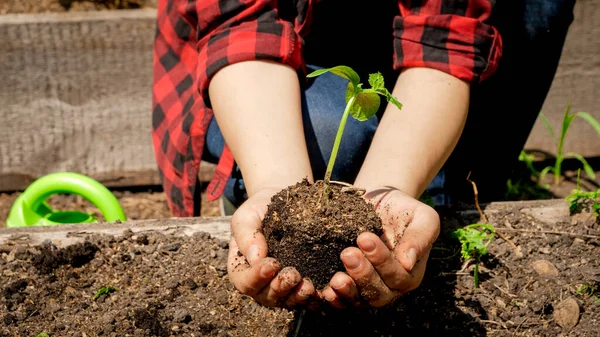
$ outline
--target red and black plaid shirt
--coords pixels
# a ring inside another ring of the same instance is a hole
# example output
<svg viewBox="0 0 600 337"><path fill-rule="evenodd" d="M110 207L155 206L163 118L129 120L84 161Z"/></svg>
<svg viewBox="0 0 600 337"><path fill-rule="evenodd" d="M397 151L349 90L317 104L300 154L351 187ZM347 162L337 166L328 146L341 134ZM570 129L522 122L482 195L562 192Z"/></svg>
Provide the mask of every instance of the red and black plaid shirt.
<svg viewBox="0 0 600 337"><path fill-rule="evenodd" d="M319 13L314 11L315 3L325 0L295 0L296 19L280 18L278 8L285 0L158 0L157 30L154 49L153 116L153 141L157 163L170 208L174 216L193 216L198 214L197 181L207 128L213 115L208 95L209 80L219 69L236 62L259 59L269 59L289 65L302 73L305 71L303 56L303 39L309 32L311 19ZM480 82L496 70L501 51L501 39L497 30L486 21L491 14L494 0L398 0L399 14L393 21L394 35L394 68L427 67L438 69L470 83ZM225 146L213 178L207 188L208 200L215 200L221 196L234 164L230 150Z"/></svg>

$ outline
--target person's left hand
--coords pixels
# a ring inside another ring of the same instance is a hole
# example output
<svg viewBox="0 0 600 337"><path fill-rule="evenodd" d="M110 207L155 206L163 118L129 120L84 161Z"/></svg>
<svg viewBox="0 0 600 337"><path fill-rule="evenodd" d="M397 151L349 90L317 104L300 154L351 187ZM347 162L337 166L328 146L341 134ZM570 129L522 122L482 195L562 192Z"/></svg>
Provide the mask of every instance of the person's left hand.
<svg viewBox="0 0 600 337"><path fill-rule="evenodd" d="M382 307L392 302L401 295L417 288L423 279L430 250L440 231L440 217L434 209L396 189L383 188L365 193L365 199L372 203L382 220L384 234L380 237L370 232L360 234L356 241L359 248L353 247L346 248L340 255L347 273L339 272L333 276L329 284L318 295L333 306L339 308L358 306L365 302L372 307Z"/></svg>

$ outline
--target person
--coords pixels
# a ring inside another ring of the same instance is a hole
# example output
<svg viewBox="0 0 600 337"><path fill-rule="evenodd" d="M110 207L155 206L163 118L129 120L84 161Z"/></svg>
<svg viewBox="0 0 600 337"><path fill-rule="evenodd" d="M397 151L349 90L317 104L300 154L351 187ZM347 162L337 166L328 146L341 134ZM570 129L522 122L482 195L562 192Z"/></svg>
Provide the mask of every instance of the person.
<svg viewBox="0 0 600 337"><path fill-rule="evenodd" d="M215 174L206 189L209 200L224 197L237 208L231 219L229 274L236 288L264 305L292 307L319 298L340 309L358 304L357 296L367 288L372 294L367 303L375 308L386 305L421 284L431 247L440 232L440 219L435 209L418 199L427 190L439 206L472 198L471 186L464 181L469 171L480 187L481 201L496 199L527 138L551 84L572 15L574 0L529 0L525 1L457 0L351 2L338 0L301 0L293 1L251 0L163 0L158 2L157 31L154 48L153 115L153 143L163 185L173 216L197 216L200 208L199 164L203 160L217 164ZM390 104L382 104L377 116L365 122L348 121L332 177L366 189L365 198L381 213L385 232L382 237L365 232L357 238L357 247L349 247L340 254L347 271L336 274L325 289L317 289L293 268L284 268L267 254L268 248L259 228L272 194L307 177L310 181L322 179L345 103L344 96L347 81L330 73L308 80L308 71L344 64L356 69L364 83L369 73L382 72L387 89L403 104L402 110Z"/></svg>

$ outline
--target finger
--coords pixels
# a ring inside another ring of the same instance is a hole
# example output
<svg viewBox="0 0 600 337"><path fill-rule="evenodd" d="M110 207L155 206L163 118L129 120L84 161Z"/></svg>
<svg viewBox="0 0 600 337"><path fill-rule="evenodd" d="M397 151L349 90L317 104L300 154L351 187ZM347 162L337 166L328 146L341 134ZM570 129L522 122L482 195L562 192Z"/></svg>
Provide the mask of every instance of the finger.
<svg viewBox="0 0 600 337"><path fill-rule="evenodd" d="M310 279L305 278L300 281L299 285L295 288L289 296L286 302L286 308L292 308L298 305L306 304L309 299L315 295L316 291L314 286Z"/></svg>
<svg viewBox="0 0 600 337"><path fill-rule="evenodd" d="M344 249L341 254L341 258L346 268L348 275L353 279L359 290L360 296L372 306L377 307L383 306L393 299L396 295L393 291L386 286L369 261L365 258L360 249L353 247Z"/></svg>
<svg viewBox="0 0 600 337"><path fill-rule="evenodd" d="M232 233L238 243L239 249L246 258L248 262L252 265L257 261L267 256L267 246L265 238L261 232L262 222L267 207L261 207L256 199L250 199L240 207L233 215L231 221L231 227Z"/></svg>
<svg viewBox="0 0 600 337"><path fill-rule="evenodd" d="M265 287L255 298L255 300L264 305L270 307L280 306L286 301L288 296L301 281L301 276L293 267L286 267L281 270L275 278L273 278L268 287Z"/></svg>
<svg viewBox="0 0 600 337"><path fill-rule="evenodd" d="M269 284L280 268L280 264L273 258L265 258L260 260L251 266L243 255L239 251L236 241L233 237L230 242L230 246L228 260L228 272L232 283L239 292L253 297L260 292Z"/></svg>
<svg viewBox="0 0 600 337"><path fill-rule="evenodd" d="M365 232L359 235L357 242L359 247L386 285L391 289L404 292L411 287L413 275L409 274L393 253L378 236L372 233Z"/></svg>
<svg viewBox="0 0 600 337"><path fill-rule="evenodd" d="M330 283L330 285L333 290L338 297L340 302L346 307L355 307L360 305L358 289L353 279L348 275L346 273L338 272L333 277Z"/></svg>
<svg viewBox="0 0 600 337"><path fill-rule="evenodd" d="M428 257L428 254L440 231L440 221L439 216L435 210L428 206L424 205L415 211L414 217L406 229L399 243L395 248L396 257L408 272L412 273L416 272L415 265Z"/></svg>

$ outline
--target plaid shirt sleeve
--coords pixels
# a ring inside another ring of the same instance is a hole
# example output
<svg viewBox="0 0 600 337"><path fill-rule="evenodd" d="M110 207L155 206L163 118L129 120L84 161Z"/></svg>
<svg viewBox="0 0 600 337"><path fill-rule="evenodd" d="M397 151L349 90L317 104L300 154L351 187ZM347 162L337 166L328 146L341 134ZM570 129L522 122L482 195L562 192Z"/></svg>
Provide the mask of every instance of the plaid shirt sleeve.
<svg viewBox="0 0 600 337"><path fill-rule="evenodd" d="M394 65L396 69L412 67L429 67L443 71L469 83L477 83L484 80L494 73L497 68L502 49L502 40L496 28L485 22L491 15L494 0L435 0L431 1L413 0L399 0L400 14L394 21Z"/></svg>
<svg viewBox="0 0 600 337"><path fill-rule="evenodd" d="M295 19L282 20L279 16L278 0L159 0L157 15L157 29L154 47L153 82L153 129L152 133L156 159L170 209L174 216L193 216L199 214L199 202L198 173L205 141L205 134L213 114L208 94L209 83L212 76L222 68L230 64L248 60L267 59L287 64L296 69L302 68L301 41L298 35L304 28L310 12L306 1L300 1ZM229 149L225 146L213 177L207 189L208 199L215 200L221 195L229 177L234 161Z"/></svg>

